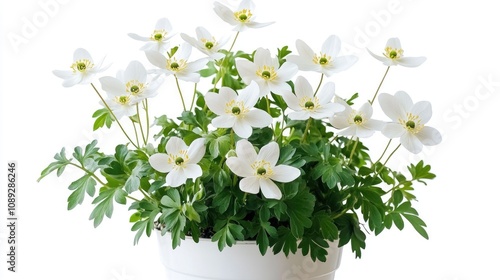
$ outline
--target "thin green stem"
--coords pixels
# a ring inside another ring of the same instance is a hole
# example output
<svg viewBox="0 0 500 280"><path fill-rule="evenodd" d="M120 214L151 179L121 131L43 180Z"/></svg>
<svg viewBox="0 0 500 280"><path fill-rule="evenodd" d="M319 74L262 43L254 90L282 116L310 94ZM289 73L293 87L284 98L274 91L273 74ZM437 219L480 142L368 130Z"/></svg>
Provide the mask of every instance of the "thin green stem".
<svg viewBox="0 0 500 280"><path fill-rule="evenodd" d="M236 34L234 39L228 52L232 52L231 51L233 48L238 37L240 32L238 31Z"/></svg>
<svg viewBox="0 0 500 280"><path fill-rule="evenodd" d="M126 197L137 202L140 202L140 200L135 198L128 195Z"/></svg>
<svg viewBox="0 0 500 280"><path fill-rule="evenodd" d="M134 131L137 143L139 144L139 138L137 128L135 122L132 120L131 120L133 128L134 128Z"/></svg>
<svg viewBox="0 0 500 280"><path fill-rule="evenodd" d="M105 106L113 117L126 137L133 146L137 149L139 149L138 144L134 143L132 140L126 132L116 116L107 103L99 92L93 84L92 82L91 85L94 90L97 94Z"/></svg>
<svg viewBox="0 0 500 280"><path fill-rule="evenodd" d="M136 110L137 118L139 125L140 130L143 141L145 146L147 144L147 142L144 131L140 116L139 105L139 103L137 103L136 106ZM138 142L140 141L138 140L137 140Z"/></svg>
<svg viewBox="0 0 500 280"><path fill-rule="evenodd" d="M85 168L72 162L69 163L69 164L78 168L88 174L92 176L99 184L104 185L106 184L98 177L92 172Z"/></svg>
<svg viewBox="0 0 500 280"><path fill-rule="evenodd" d="M144 196L147 200L152 201L154 200L141 188L139 188L140 191Z"/></svg>
<svg viewBox="0 0 500 280"><path fill-rule="evenodd" d="M374 96L370 102L371 106L375 100L382 85L385 79L390 68L390 66L388 66L380 83L379 84L379 85L376 91Z"/></svg>
<svg viewBox="0 0 500 280"><path fill-rule="evenodd" d="M189 111L193 111L191 110L193 109L196 97L197 89L197 83L195 83L194 87L194 91L192 100Z"/></svg>
<svg viewBox="0 0 500 280"><path fill-rule="evenodd" d="M391 153L388 157L383 164L383 165L376 173L376 175L381 171L384 166L385 168L385 166L389 160L398 149L401 145L400 143Z"/></svg>
<svg viewBox="0 0 500 280"><path fill-rule="evenodd" d="M182 102L184 112L185 111L187 111L184 99L182 93L178 79L176 75L174 75L176 83L177 88L180 95L180 96Z"/></svg>
<svg viewBox="0 0 500 280"><path fill-rule="evenodd" d="M389 146L392 140L393 139L389 139L388 143L385 148L383 152L379 158L373 165L375 166L383 157L388 149Z"/></svg>
<svg viewBox="0 0 500 280"><path fill-rule="evenodd" d="M352 149L350 155L348 163L349 164L351 163L352 159L358 144L359 140L359 138L356 138L356 140Z"/></svg>
<svg viewBox="0 0 500 280"><path fill-rule="evenodd" d="M312 121L312 118L309 118L305 128L303 136L301 140L301 143L305 143L305 141L307 137L308 132Z"/></svg>
<svg viewBox="0 0 500 280"><path fill-rule="evenodd" d="M147 144L149 140L150 129L150 125L149 110L148 99L145 99L143 102L144 109L146 113L146 140L145 144L147 145Z"/></svg>
<svg viewBox="0 0 500 280"><path fill-rule="evenodd" d="M316 96L316 94L317 94L322 83L323 82L324 74L321 74L320 82L319 83L314 93L314 96Z"/></svg>

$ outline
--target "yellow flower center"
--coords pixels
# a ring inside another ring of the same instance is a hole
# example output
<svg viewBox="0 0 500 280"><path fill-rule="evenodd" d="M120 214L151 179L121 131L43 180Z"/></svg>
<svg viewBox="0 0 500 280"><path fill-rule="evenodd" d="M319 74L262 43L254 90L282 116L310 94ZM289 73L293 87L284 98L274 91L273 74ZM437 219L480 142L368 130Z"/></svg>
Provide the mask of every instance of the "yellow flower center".
<svg viewBox="0 0 500 280"><path fill-rule="evenodd" d="M365 118L364 114L361 113L356 111L352 111L349 117L348 122L350 124L362 125L365 120Z"/></svg>
<svg viewBox="0 0 500 280"><path fill-rule="evenodd" d="M313 111L321 107L319 103L319 99L316 97L302 97L299 104L301 104L301 106L304 110Z"/></svg>
<svg viewBox="0 0 500 280"><path fill-rule="evenodd" d="M331 56L326 55L326 54L321 53L318 55L316 54L313 59L313 62L322 66L330 65L333 62Z"/></svg>
<svg viewBox="0 0 500 280"><path fill-rule="evenodd" d="M215 38L211 38L213 39L211 40L204 38L202 39L201 40L201 41L204 45L206 49L210 50L215 46L217 46L217 40L216 42Z"/></svg>
<svg viewBox="0 0 500 280"><path fill-rule="evenodd" d="M261 68L258 69L256 73L257 75L261 77L265 80L271 81L275 79L277 77L277 73L274 68L266 65Z"/></svg>
<svg viewBox="0 0 500 280"><path fill-rule="evenodd" d="M73 72L79 72L84 73L88 70L92 69L94 66L94 65L90 60L86 59L82 59L74 62L71 66L71 67L73 70Z"/></svg>
<svg viewBox="0 0 500 280"><path fill-rule="evenodd" d="M119 96L115 97L115 101L120 104L122 105L126 105L129 104L130 100L130 96L126 95L122 95L124 96Z"/></svg>
<svg viewBox="0 0 500 280"><path fill-rule="evenodd" d="M167 69L168 69L174 72L178 72L183 70L187 67L187 63L186 61L182 59L178 61L176 60L178 59L174 58L172 59L168 59L167 62Z"/></svg>
<svg viewBox="0 0 500 280"><path fill-rule="evenodd" d="M273 175L273 170L271 165L269 162L262 160L258 161L255 161L251 166L255 173L254 174L262 178L268 178Z"/></svg>
<svg viewBox="0 0 500 280"><path fill-rule="evenodd" d="M244 9L239 11L234 12L235 19L241 22L245 23L249 22L252 16L252 14L250 10L248 9Z"/></svg>
<svg viewBox="0 0 500 280"><path fill-rule="evenodd" d="M384 56L391 59L400 59L403 55L403 49L394 49L390 47L386 47L385 50Z"/></svg>
<svg viewBox="0 0 500 280"><path fill-rule="evenodd" d="M163 29L159 30L154 30L150 38L151 40L156 41L161 41L167 36L167 32Z"/></svg>
<svg viewBox="0 0 500 280"><path fill-rule="evenodd" d="M421 120L419 116L411 114L412 113L407 113L407 115L406 120L400 119L399 122L406 130L413 134L418 134L424 126L421 122Z"/></svg>
<svg viewBox="0 0 500 280"><path fill-rule="evenodd" d="M137 96L141 94L144 90L145 89L145 85L144 84L139 82L136 80L131 80L126 83L126 90L132 95Z"/></svg>
<svg viewBox="0 0 500 280"><path fill-rule="evenodd" d="M169 154L168 159L168 164L173 165L175 169L176 168L183 168L187 163L189 159L187 152L187 150L181 150L176 154Z"/></svg>
<svg viewBox="0 0 500 280"><path fill-rule="evenodd" d="M225 110L226 114L231 114L234 116L238 117L243 115L249 111L249 109L247 108L245 108L244 103L241 101L238 102L234 100L232 100L225 104Z"/></svg>

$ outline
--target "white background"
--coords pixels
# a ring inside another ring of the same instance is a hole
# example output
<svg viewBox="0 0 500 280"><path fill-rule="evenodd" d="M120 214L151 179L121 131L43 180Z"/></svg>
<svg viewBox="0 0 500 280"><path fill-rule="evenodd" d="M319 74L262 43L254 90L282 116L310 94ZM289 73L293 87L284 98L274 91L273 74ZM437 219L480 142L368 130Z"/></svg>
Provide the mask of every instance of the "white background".
<svg viewBox="0 0 500 280"><path fill-rule="evenodd" d="M499 279L498 202L499 197L497 131L500 86L498 28L500 21L493 1L482 0L470 1L383 0L369 1L272 1L256 0L258 21L276 21L273 26L241 33L235 47L249 52L260 46L272 50L287 44L295 52L295 40L301 38L316 50L330 34L338 34L344 45L343 54L356 54L360 61L349 70L329 78L337 84L337 94L346 97L357 91L364 100L371 98L386 67L368 55L364 47L380 53L389 37L400 37L406 56L426 56L428 60L419 68L392 67L381 91L393 94L396 90L405 90L416 100L432 101L434 114L430 124L443 132L443 143L413 158L402 150L391 160L391 164L424 158L439 176L427 186L418 186L416 207L427 224L430 240L423 239L409 227L404 231L392 230L375 237L370 235L362 259L356 259L347 247L336 279L345 280L371 279L446 280ZM216 36L230 33L231 28L214 14L212 1L200 0L166 1L153 0L129 1L24 0L20 1L2 1L1 87L1 182L0 279L97 279L101 280L150 279L165 279L153 238L144 238L134 247L126 207L116 207L113 220L106 219L97 230L87 218L92 210L89 198L80 206L70 212L66 211L67 185L80 174L70 169L62 179L52 175L37 183L40 172L63 146L71 151L74 146L86 144L97 137L104 151L111 152L115 142L125 140L115 129L93 132L91 115L99 106L97 97L88 85L65 89L51 71L69 67L74 49L84 47L98 60L105 56L113 65L105 74L112 75L135 58L148 64L140 50L141 43L126 36L130 31L148 36L158 18L169 17L175 31L194 35L194 28L202 24ZM18 161L18 273L6 272L5 177L8 160ZM179 107L177 93L167 86L152 106L157 112L174 116ZM378 134L367 142L376 158L386 141ZM311 84L317 83L318 76L311 75ZM237 1L225 0L227 5L236 5ZM177 44L182 40L177 36L171 40Z"/></svg>

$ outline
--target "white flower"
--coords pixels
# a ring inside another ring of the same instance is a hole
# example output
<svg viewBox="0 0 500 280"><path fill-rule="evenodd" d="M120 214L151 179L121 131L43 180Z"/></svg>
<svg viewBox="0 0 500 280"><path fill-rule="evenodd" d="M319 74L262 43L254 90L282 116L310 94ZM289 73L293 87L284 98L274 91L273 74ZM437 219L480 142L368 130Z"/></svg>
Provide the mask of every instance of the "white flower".
<svg viewBox="0 0 500 280"><path fill-rule="evenodd" d="M233 26L235 26L234 30L239 32L244 31L248 28L259 28L267 26L274 22L263 23L259 23L254 21L255 17L253 14L255 7L254 3L250 0L242 0L237 10L234 11L218 2L214 2L214 10L219 17L226 22Z"/></svg>
<svg viewBox="0 0 500 280"><path fill-rule="evenodd" d="M147 51L145 52L148 59L152 64L160 68L158 72L168 75L174 74L178 79L197 83L200 79L200 75L198 72L206 66L208 59L206 58L202 58L192 62L188 62L189 57L193 48L187 43L182 43L179 47L173 56L167 58L162 54L156 51Z"/></svg>
<svg viewBox="0 0 500 280"><path fill-rule="evenodd" d="M196 179L202 175L202 170L198 163L203 157L205 153L205 141L203 138L199 138L193 141L189 147L184 142L181 138L175 137L171 137L166 144L166 153L157 153L152 155L149 159L150 166L161 173L168 173L166 177L166 184L172 187L177 187L186 183L187 179Z"/></svg>
<svg viewBox="0 0 500 280"><path fill-rule="evenodd" d="M237 157L230 157L225 161L230 170L238 176L244 178L240 180L239 187L244 192L256 194L261 190L264 197L271 199L281 199L282 195L281 191L273 181L286 183L294 180L300 176L300 169L285 165L276 165L279 158L279 145L275 142L271 142L261 148L258 155L253 146L249 141L242 139L236 143L236 149Z"/></svg>
<svg viewBox="0 0 500 280"><path fill-rule="evenodd" d="M145 51L150 50L157 51L163 53L167 51L169 47L168 40L174 35L172 32L172 26L167 18L160 18L157 22L154 30L150 36L148 37L141 36L134 33L127 34L132 38L139 41L148 42L140 49Z"/></svg>
<svg viewBox="0 0 500 280"><path fill-rule="evenodd" d="M384 56L380 56L375 54L369 50L368 51L373 57L382 62L387 66L394 66L399 65L407 67L416 67L422 64L427 59L424 57L404 57L403 52L399 38L390 38L387 42L383 55Z"/></svg>
<svg viewBox="0 0 500 280"><path fill-rule="evenodd" d="M287 56L287 61L294 63L303 71L313 71L321 73L328 77L335 73L346 70L356 62L358 58L352 55L344 56L336 56L339 54L341 47L341 41L337 36L331 35L325 40L319 53L315 53L306 43L301 40L296 40L296 45L299 55L291 55Z"/></svg>
<svg viewBox="0 0 500 280"><path fill-rule="evenodd" d="M125 71L118 72L116 78L108 76L99 79L103 89L105 91L110 95L115 96L129 96L132 104L136 104L144 99L153 97L157 94L157 90L162 83L162 79L155 79L148 83L147 78L147 72L144 66L137 61L130 62Z"/></svg>
<svg viewBox="0 0 500 280"><path fill-rule="evenodd" d="M110 66L101 67L102 61L96 65L95 65L93 60L90 54L83 48L79 48L75 50L73 57L73 63L70 68L72 70L54 70L53 73L56 76L63 79L63 87L69 87L73 86L77 84L87 84L91 83L92 78L94 75L107 69Z"/></svg>
<svg viewBox="0 0 500 280"><path fill-rule="evenodd" d="M425 125L430 119L432 115L432 111L431 104L426 101L421 101L414 104L409 95L403 91L399 91L393 96L383 92L378 98L381 107L384 112L393 122L386 124L382 131L385 136L389 138L396 138L400 137L401 145L414 154L421 152L423 145L430 146L436 145L440 143L442 139L440 134L436 129Z"/></svg>
<svg viewBox="0 0 500 280"><path fill-rule="evenodd" d="M196 28L197 39L194 38L183 33L182 32L181 36L184 40L214 60L218 60L226 56L219 52L222 46L226 44L229 38L230 37L226 36L217 41L216 38L211 35L209 31L202 27Z"/></svg>
<svg viewBox="0 0 500 280"><path fill-rule="evenodd" d="M283 91L290 90L290 86L286 82L292 79L293 76L299 71L295 64L288 62L283 63L280 68L278 59L276 57L272 58L269 50L261 48L258 48L254 55L254 63L244 59L236 61L236 67L241 77L246 84L248 84L252 81L256 81L258 83L260 90L260 97L266 96L271 92L281 95Z"/></svg>
<svg viewBox="0 0 500 280"><path fill-rule="evenodd" d="M355 110L350 106L341 98L336 98L336 103L337 103L345 107L344 111L337 114L330 118L330 122L333 127L342 130L338 132L339 135L348 136L353 136L361 138L371 137L376 131L380 131L384 127L385 123L381 121L377 120L371 119L373 112L371 104L367 102L360 107L359 110Z"/></svg>
<svg viewBox="0 0 500 280"><path fill-rule="evenodd" d="M222 87L218 94L213 92L208 92L205 97L206 104L211 111L212 111L219 116L212 120L212 125L218 128L232 128L237 135L242 138L247 138L251 136L253 127L261 128L269 125L272 121L272 117L266 112L260 109L253 108L257 101L259 96L259 90L258 85L254 82L253 82L245 88L239 91L239 95L232 89L228 87Z"/></svg>
<svg viewBox="0 0 500 280"><path fill-rule="evenodd" d="M293 120L305 120L310 118L319 119L330 117L335 113L343 111L344 107L331 101L335 93L335 86L333 82L330 82L324 85L317 95L315 95L312 87L308 81L302 76L298 76L295 82L295 95L290 91L285 91L282 95L289 108L295 111L288 114L288 117Z"/></svg>

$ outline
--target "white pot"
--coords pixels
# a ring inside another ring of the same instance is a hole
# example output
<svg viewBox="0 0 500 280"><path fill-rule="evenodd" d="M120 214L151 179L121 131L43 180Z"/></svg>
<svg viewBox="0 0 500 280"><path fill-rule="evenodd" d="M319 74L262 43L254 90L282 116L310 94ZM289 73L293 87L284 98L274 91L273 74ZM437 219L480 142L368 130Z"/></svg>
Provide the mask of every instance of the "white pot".
<svg viewBox="0 0 500 280"><path fill-rule="evenodd" d="M307 279L322 280L333 280L336 271L340 264L342 248L338 248L338 242L329 244L327 262L313 262L309 256L302 256L300 250L294 255L290 254L288 258L282 253L275 255L270 248L266 254L262 256L255 242L249 241L238 242L231 247L226 247L222 252L218 250L217 243L207 239L200 239L199 243L195 243L190 237L182 240L180 246L173 250L171 244L171 237L169 233L163 236L157 229L161 260L167 271L167 280L286 280L303 280Z"/></svg>

